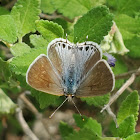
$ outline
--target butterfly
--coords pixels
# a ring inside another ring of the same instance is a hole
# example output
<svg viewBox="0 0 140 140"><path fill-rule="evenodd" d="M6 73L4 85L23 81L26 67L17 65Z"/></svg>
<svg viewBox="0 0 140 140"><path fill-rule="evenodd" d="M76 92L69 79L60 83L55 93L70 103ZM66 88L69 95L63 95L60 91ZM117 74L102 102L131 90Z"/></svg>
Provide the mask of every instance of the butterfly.
<svg viewBox="0 0 140 140"><path fill-rule="evenodd" d="M39 55L31 64L28 69L26 75L26 80L29 85L37 90L54 95L61 96L65 95L69 101L70 100L75 96L78 97L89 97L103 95L113 90L115 82L114 74L113 73L109 65L106 60L102 59L102 51L100 47L97 43L90 41L88 41L81 43L74 44L70 42L66 39L60 38L56 38L49 43L47 49L47 55L43 54Z"/></svg>

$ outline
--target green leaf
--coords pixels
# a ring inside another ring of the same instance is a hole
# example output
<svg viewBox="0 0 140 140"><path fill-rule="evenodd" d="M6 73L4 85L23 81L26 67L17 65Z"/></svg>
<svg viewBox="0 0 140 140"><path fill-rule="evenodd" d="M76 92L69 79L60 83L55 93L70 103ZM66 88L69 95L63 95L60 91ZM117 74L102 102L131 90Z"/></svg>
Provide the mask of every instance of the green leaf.
<svg viewBox="0 0 140 140"><path fill-rule="evenodd" d="M117 137L118 135L118 134L115 122L113 121L115 120L112 120L109 125L109 134L113 136L113 137Z"/></svg>
<svg viewBox="0 0 140 140"><path fill-rule="evenodd" d="M128 136L133 134L135 131L135 127L136 123L135 120L134 115L131 115L129 116L120 123L118 130L118 135L120 138L124 138L128 137Z"/></svg>
<svg viewBox="0 0 140 140"><path fill-rule="evenodd" d="M134 118L136 122L138 118L137 119L139 107L139 98L138 93L137 91L133 91L130 95L128 95L126 99L125 99L120 107L117 117L117 120L118 124L122 123L124 119L126 119L128 116L133 115L134 115Z"/></svg>
<svg viewBox="0 0 140 140"><path fill-rule="evenodd" d="M34 96L39 103L40 104L40 108L43 109L49 106L49 105L58 106L61 102L61 100L59 98L61 97L53 95L38 91L34 89L31 89L32 96Z"/></svg>
<svg viewBox="0 0 140 140"><path fill-rule="evenodd" d="M63 15L72 19L73 18L77 16L83 15L84 14L89 10L90 10L92 5L91 4L90 0L62 0L64 1L60 0L53 0L53 4L55 5L55 9L59 10L57 11L64 14Z"/></svg>
<svg viewBox="0 0 140 140"><path fill-rule="evenodd" d="M74 133L70 134L66 137L65 138L64 140L101 140L101 139L97 134L96 136L96 132L95 134L91 129L85 128L80 129L77 133L76 130Z"/></svg>
<svg viewBox="0 0 140 140"><path fill-rule="evenodd" d="M0 16L0 40L1 40L5 41L9 43L14 43L17 39L17 32L15 24L13 18L9 15L4 15Z"/></svg>
<svg viewBox="0 0 140 140"><path fill-rule="evenodd" d="M4 81L8 82L10 77L11 77L11 73L9 69L9 63L7 61L3 61L0 57L0 80L1 78L3 82ZM1 84L2 84L2 83L1 82Z"/></svg>
<svg viewBox="0 0 140 140"><path fill-rule="evenodd" d="M27 44L23 43L17 43L10 48L11 52L14 56L20 56L26 53L30 52L31 49Z"/></svg>
<svg viewBox="0 0 140 140"><path fill-rule="evenodd" d="M74 132L74 129L66 123L61 121L59 125L59 129L62 139L63 139L69 135L70 134Z"/></svg>
<svg viewBox="0 0 140 140"><path fill-rule="evenodd" d="M140 133L135 133L137 134L134 134L130 136L125 139L122 140L140 140Z"/></svg>
<svg viewBox="0 0 140 140"><path fill-rule="evenodd" d="M17 107L15 103L13 103L13 101L4 93L2 89L0 89L0 117L2 115L13 114L15 111L16 107Z"/></svg>
<svg viewBox="0 0 140 140"><path fill-rule="evenodd" d="M139 35L140 31L140 19L133 18L127 15L122 14L120 15L119 15L115 17L115 21L121 32L123 36L124 40L130 39L135 35Z"/></svg>
<svg viewBox="0 0 140 140"><path fill-rule="evenodd" d="M18 30L18 38L20 39L26 34L31 32L35 32L35 21L39 19L40 9L39 10L40 4L39 0L18 0L15 5L12 9L11 14L13 17Z"/></svg>
<svg viewBox="0 0 140 140"><path fill-rule="evenodd" d="M124 41L124 42L126 46L130 51L128 54L130 56L134 58L140 58L140 52L139 48L140 38L139 33L140 35L140 20L138 17L137 19L123 14L120 15L115 17L115 20L122 34Z"/></svg>
<svg viewBox="0 0 140 140"><path fill-rule="evenodd" d="M64 33L64 31L62 27L56 23L55 23L51 21L43 20L40 20L36 21L36 27L37 31L39 31L45 39L49 41L49 42L54 39L56 38L63 37Z"/></svg>
<svg viewBox="0 0 140 140"><path fill-rule="evenodd" d="M102 0L93 0L95 1L91 0L52 0L52 6L54 6L57 11L61 13L65 16L70 18L71 19L72 19L77 16L80 16L84 14L90 10L92 8L98 5L100 5L104 3L106 1Z"/></svg>
<svg viewBox="0 0 140 140"><path fill-rule="evenodd" d="M3 7L0 6L0 15L6 15L10 13L8 10Z"/></svg>
<svg viewBox="0 0 140 140"><path fill-rule="evenodd" d="M56 9L54 7L52 0L41 0L41 10L45 13L49 13L49 14L53 13Z"/></svg>
<svg viewBox="0 0 140 140"><path fill-rule="evenodd" d="M132 16L134 16L136 12L139 12L139 8L140 2L139 0L135 0L135 2L132 0L127 1L129 0L116 0L118 1L107 0L107 3L109 7L110 5L112 9L115 9L115 13L120 14L124 13L125 14Z"/></svg>
<svg viewBox="0 0 140 140"><path fill-rule="evenodd" d="M101 96L90 97L88 98L89 97L85 98L79 98L83 101L87 101L85 102L89 105L93 105L98 107L101 106L102 106L108 103L110 96L110 94L105 94L107 95Z"/></svg>
<svg viewBox="0 0 140 140"><path fill-rule="evenodd" d="M88 36L88 40L93 41L99 43L103 40L103 36L107 35L110 30L113 23L112 24L113 17L111 13L109 11L107 7L103 6L99 6L95 8L94 8L91 10L86 14L78 20L74 27L74 42L84 42L86 39L87 34Z"/></svg>
<svg viewBox="0 0 140 140"><path fill-rule="evenodd" d="M140 42L140 37L136 35L136 37L135 35L132 39L126 40L124 41L128 49L130 50L127 55L133 58L140 58L140 50L139 46Z"/></svg>
<svg viewBox="0 0 140 140"><path fill-rule="evenodd" d="M47 49L47 46L49 42L46 40L40 35L39 35L33 34L35 35L30 35L30 41L32 45L36 48L43 47Z"/></svg>
<svg viewBox="0 0 140 140"><path fill-rule="evenodd" d="M24 54L24 55L13 58L11 62L10 63L10 69L14 72L19 75L20 74L24 76L26 75L26 72L29 66L34 60L35 58L41 54L47 53L46 52L46 48L39 48L37 49L30 49L32 50L28 53Z"/></svg>
<svg viewBox="0 0 140 140"><path fill-rule="evenodd" d="M103 135L102 134L102 130L101 126L97 121L92 119L93 118L89 118L85 116L83 116L84 120L84 122L80 115L74 114L74 118L76 123L78 127L83 128L87 128L91 130L99 136Z"/></svg>

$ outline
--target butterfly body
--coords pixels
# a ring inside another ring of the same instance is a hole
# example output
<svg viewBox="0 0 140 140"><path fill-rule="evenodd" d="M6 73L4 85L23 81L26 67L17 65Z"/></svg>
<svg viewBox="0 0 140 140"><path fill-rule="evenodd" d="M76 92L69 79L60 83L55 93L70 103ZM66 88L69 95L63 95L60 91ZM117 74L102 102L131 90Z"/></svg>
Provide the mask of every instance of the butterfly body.
<svg viewBox="0 0 140 140"><path fill-rule="evenodd" d="M51 94L59 96L65 95L65 96L88 97L92 96L103 95L109 92L113 89L115 81L114 80L114 75L110 67L106 61L102 59L102 52L99 45L91 41L86 41L88 42L74 44L69 42L70 41L60 38L58 38L49 43L48 47L47 48L47 56L45 55L41 55L36 58L32 63L28 69L26 76L26 80L29 85L34 88L41 91Z"/></svg>

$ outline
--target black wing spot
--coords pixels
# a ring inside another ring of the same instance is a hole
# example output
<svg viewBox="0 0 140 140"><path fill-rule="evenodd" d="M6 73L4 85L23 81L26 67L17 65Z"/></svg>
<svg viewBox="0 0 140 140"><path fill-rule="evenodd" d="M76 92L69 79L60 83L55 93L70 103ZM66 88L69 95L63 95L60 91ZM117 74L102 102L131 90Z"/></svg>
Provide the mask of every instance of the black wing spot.
<svg viewBox="0 0 140 140"><path fill-rule="evenodd" d="M68 50L72 49L70 48L72 47L68 46Z"/></svg>
<svg viewBox="0 0 140 140"><path fill-rule="evenodd" d="M89 47L90 46L86 46L85 48L87 52L89 48Z"/></svg>
<svg viewBox="0 0 140 140"><path fill-rule="evenodd" d="M65 48L65 44L63 44L63 48Z"/></svg>
<svg viewBox="0 0 140 140"><path fill-rule="evenodd" d="M94 47L91 47L91 51L93 48Z"/></svg>
<svg viewBox="0 0 140 140"><path fill-rule="evenodd" d="M60 43L57 44L60 46Z"/></svg>

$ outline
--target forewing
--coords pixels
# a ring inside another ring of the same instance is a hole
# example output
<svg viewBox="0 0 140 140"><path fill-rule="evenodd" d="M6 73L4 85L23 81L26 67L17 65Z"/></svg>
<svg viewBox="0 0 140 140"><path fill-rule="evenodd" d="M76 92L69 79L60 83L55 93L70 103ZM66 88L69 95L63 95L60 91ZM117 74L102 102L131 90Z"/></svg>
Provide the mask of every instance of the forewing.
<svg viewBox="0 0 140 140"><path fill-rule="evenodd" d="M62 76L62 73L67 66L68 63L69 65L68 61L71 57L71 53L72 43L70 43L70 42L66 40L61 38L58 38L49 43L47 53L48 53L48 57L50 60L54 68L59 73L57 74Z"/></svg>
<svg viewBox="0 0 140 140"><path fill-rule="evenodd" d="M55 72L55 71L52 66L49 60L46 56L41 54L41 55L36 58L32 63L29 68L26 75L26 80L29 85L34 88L40 91L41 91L51 94L60 96L63 95L63 90L61 86L61 79L60 81L58 77Z"/></svg>
<svg viewBox="0 0 140 140"><path fill-rule="evenodd" d="M76 92L76 96L79 97L83 97L96 96L103 95L111 91L114 87L115 80L114 79L114 75L110 67L106 61L104 60L99 60L87 75L85 79L83 81L79 87Z"/></svg>

